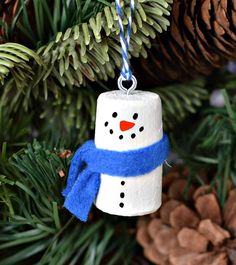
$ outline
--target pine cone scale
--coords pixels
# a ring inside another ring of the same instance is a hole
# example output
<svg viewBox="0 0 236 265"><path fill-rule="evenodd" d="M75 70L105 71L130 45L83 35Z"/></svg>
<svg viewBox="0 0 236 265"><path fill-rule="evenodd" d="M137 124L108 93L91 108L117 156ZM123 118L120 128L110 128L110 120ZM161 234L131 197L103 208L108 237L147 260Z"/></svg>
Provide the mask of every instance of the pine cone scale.
<svg viewBox="0 0 236 265"><path fill-rule="evenodd" d="M147 227L148 231L149 234L152 239L154 240L158 232L160 231L162 224L161 220L157 219L153 219L149 224Z"/></svg>
<svg viewBox="0 0 236 265"><path fill-rule="evenodd" d="M163 255L158 251L157 251L155 246L150 246L144 250L144 255L149 257L150 261L151 261L156 264L165 265L169 265L168 257L164 255Z"/></svg>
<svg viewBox="0 0 236 265"><path fill-rule="evenodd" d="M170 250L177 247L178 246L177 235L176 231L173 229L166 226L162 228L156 236L154 240L154 243L159 252L164 255L167 255ZM166 242L166 244L163 244L163 242Z"/></svg>
<svg viewBox="0 0 236 265"><path fill-rule="evenodd" d="M224 229L223 229L218 225L214 223L209 219L205 219L207 220L202 220L199 225L198 230L201 234L205 236L209 241L211 241L214 246L218 246L222 244L223 243L225 239L230 238L230 236L229 232Z"/></svg>
<svg viewBox="0 0 236 265"><path fill-rule="evenodd" d="M208 0L204 1L200 1L202 2L201 9L201 18L204 23L205 23L206 27L206 29L210 30L212 29L210 21L211 15L210 16L211 6L211 0Z"/></svg>
<svg viewBox="0 0 236 265"><path fill-rule="evenodd" d="M185 227L196 228L198 225L200 220L199 219L197 215L190 209L183 204L181 204L172 211L170 215L170 224L177 230L179 230Z"/></svg>
<svg viewBox="0 0 236 265"><path fill-rule="evenodd" d="M180 265L192 265L192 261L196 258L198 254L190 251L180 247L175 249L171 251L170 252L169 259L171 263L171 264Z"/></svg>
<svg viewBox="0 0 236 265"><path fill-rule="evenodd" d="M198 211L198 212L201 217L201 219L209 219L214 220L215 223L220 224L222 223L220 208L216 198L214 194L209 194L201 196L196 200L195 206Z"/></svg>
<svg viewBox="0 0 236 265"><path fill-rule="evenodd" d="M236 203L235 205L236 197L236 192L235 190L231 190L233 191L230 191L228 199L225 204L224 211L223 215L224 215L225 224L232 229L236 230L236 221L233 220L236 220ZM235 224L235 225L231 225L234 224Z"/></svg>
<svg viewBox="0 0 236 265"><path fill-rule="evenodd" d="M188 265L210 265L208 264L217 265L227 265L227 260L226 255L225 253L221 253L217 254L210 252L206 252L208 253L200 254L194 258L194 260Z"/></svg>
<svg viewBox="0 0 236 265"><path fill-rule="evenodd" d="M234 27L236 28L236 11L232 11L231 18L232 18L233 26Z"/></svg>
<svg viewBox="0 0 236 265"><path fill-rule="evenodd" d="M197 231L193 229L185 228L184 228L180 230L177 236L178 240L180 246L191 251L199 253L207 251L208 241L206 238Z"/></svg>
<svg viewBox="0 0 236 265"><path fill-rule="evenodd" d="M163 205L162 209L161 207L160 214L162 219L164 223L169 224L170 224L170 214L176 207L180 205L180 202L176 200L170 200L164 204Z"/></svg>

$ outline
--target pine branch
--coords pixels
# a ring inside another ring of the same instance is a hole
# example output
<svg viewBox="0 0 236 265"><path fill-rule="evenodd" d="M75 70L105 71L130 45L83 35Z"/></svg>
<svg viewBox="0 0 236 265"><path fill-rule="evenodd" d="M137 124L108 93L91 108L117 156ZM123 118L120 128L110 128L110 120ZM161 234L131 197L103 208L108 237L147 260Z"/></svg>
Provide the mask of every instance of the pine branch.
<svg viewBox="0 0 236 265"><path fill-rule="evenodd" d="M27 139L31 138L30 137L30 126L32 122L32 113L28 114L22 109L21 109L16 113L11 111L7 106L2 106L0 103L0 146L4 146L4 150L1 151L4 152L5 148L5 144L3 143L7 143L8 151L8 153L16 148L22 148L26 143Z"/></svg>
<svg viewBox="0 0 236 265"><path fill-rule="evenodd" d="M53 98L45 102L41 114L39 111L40 118L42 119L41 128L40 138L45 139L54 146L58 143L63 144L70 147L75 148L75 146L82 143L90 137L91 139L95 124L96 101L98 94L94 89L89 87L85 88L81 88L79 89L73 89L67 88L67 90L61 89L59 94L58 94L57 98Z"/></svg>
<svg viewBox="0 0 236 265"><path fill-rule="evenodd" d="M16 43L8 43L4 44L0 44L0 81L3 85L4 79L11 73L13 79L18 87L22 87L22 83L25 84L26 80L27 79L31 79L34 74L33 70L29 63L29 60L32 59L39 65L41 66L43 63L39 56L31 50L24 46Z"/></svg>
<svg viewBox="0 0 236 265"><path fill-rule="evenodd" d="M44 90L39 86L32 90L32 94L28 93L24 93L16 87L12 79L6 83L3 88L3 93L0 99L0 106L1 106L10 113L14 121L12 125L14 126L16 121L18 122L16 113L24 113L23 117L30 117L31 122L30 131L32 137L38 137L38 139L46 140L54 146L58 143L68 146L74 146L80 144L87 139L91 137L94 127L95 122L96 100L100 90L102 92L97 83L96 90L92 86L82 87L76 89L73 87L63 87L52 79L50 79L49 87L50 91ZM6 136L2 138L6 141L10 140L14 142L16 139L13 134L17 129L16 127L4 126L4 124L8 124L8 116L4 115L2 134ZM0 141L1 139L1 132L0 134ZM29 138L24 140L29 140Z"/></svg>
<svg viewBox="0 0 236 265"><path fill-rule="evenodd" d="M42 47L38 50L38 54L42 56L48 70L44 78L45 83L48 75L52 76L56 79L63 85L68 84L78 86L83 85L86 79L93 81L98 80L106 80L110 77L115 78L115 67L121 67L121 60L119 40L119 30L117 21L118 19L113 2L112 6L106 6L103 11L98 13L95 17L91 17L88 22L83 23L67 29L65 33L59 32L54 41L50 42L47 46ZM155 37L157 32L161 33L162 31L167 29L169 22L165 17L171 14L169 12L171 0L165 1L160 1L154 0L150 1L144 0L138 0L136 9L134 22L132 26L133 30L130 46L130 55L136 57L142 56L146 58L147 54L146 49L151 47L150 39ZM130 12L129 8L125 8L125 12L124 24L127 24L127 18Z"/></svg>
<svg viewBox="0 0 236 265"><path fill-rule="evenodd" d="M12 109L17 110L22 104L26 110L33 98L41 97L47 99L50 93L55 95L55 99L60 94L62 89L73 88L88 84L88 80L95 81L106 80L110 77L114 77L116 67L121 67L121 60L119 40L119 31L114 3L110 6L106 6L103 11L97 13L96 16L90 18L88 22L84 22L67 29L65 33L58 33L56 39L37 51L44 63L45 68L35 64L32 67L27 64L31 75L34 73L32 81L26 71L19 71L19 79L10 78L4 86L2 101L10 105ZM157 32L162 32L162 30L166 30L169 23L165 16L169 15L169 12L171 0L154 0L150 1L144 0L138 0L133 27L133 34L131 40L131 56L146 56L146 49L151 46L150 38L154 38ZM130 10L126 7L125 12L125 18L129 15ZM11 100L13 92L15 94L14 101ZM127 19L124 19L124 23L127 23ZM25 66L22 63L18 66Z"/></svg>
<svg viewBox="0 0 236 265"><path fill-rule="evenodd" d="M213 178L212 185L216 186L219 200L222 206L225 202L229 180L231 180L234 186L236 183L236 154L235 150L236 142L236 108L234 96L235 94L235 89L231 91L223 90L225 98L225 107L221 108L215 108L209 107L202 110L200 118L195 123L191 130L186 130L182 137L178 137L178 142L176 142L177 149L178 151L189 165L193 168L199 167L212 168L216 170L216 177Z"/></svg>
<svg viewBox="0 0 236 265"><path fill-rule="evenodd" d="M75 25L88 21L91 17L96 16L97 13L103 10L105 6L111 5L111 0L106 1L102 0L95 1L87 0L71 0L67 1L55 0L51 1L45 0L11 1L7 0L3 5L0 15L1 21L0 28L3 32L3 37L8 41L19 39L29 46L35 49L47 43L53 39L58 32L64 32L69 28Z"/></svg>
<svg viewBox="0 0 236 265"><path fill-rule="evenodd" d="M159 94L162 101L163 107L163 116L164 124L167 129L172 129L176 125L181 122L190 114L196 113L197 110L202 106L202 102L208 98L208 92L205 86L205 79L199 79L188 83L179 84L171 85L163 87L158 87L152 90L154 92Z"/></svg>
<svg viewBox="0 0 236 265"><path fill-rule="evenodd" d="M105 215L98 218L94 214L90 217L94 220L86 224L82 224L62 208L63 201L61 195L65 180L59 176L59 172L67 172L70 161L70 158L60 158L57 150L46 146L35 141L34 143L12 157L8 163L4 162L4 167L1 167L0 184L0 204L1 208L0 219L0 263L6 265L36 264L45 265L62 265L71 264L92 265L106 264L111 265L116 263L125 264L123 258L128 259L132 256L134 244L134 239L127 234L127 225L120 226L120 218ZM126 256L122 255L126 250ZM115 232L117 227L119 232ZM103 262L108 259L108 262Z"/></svg>

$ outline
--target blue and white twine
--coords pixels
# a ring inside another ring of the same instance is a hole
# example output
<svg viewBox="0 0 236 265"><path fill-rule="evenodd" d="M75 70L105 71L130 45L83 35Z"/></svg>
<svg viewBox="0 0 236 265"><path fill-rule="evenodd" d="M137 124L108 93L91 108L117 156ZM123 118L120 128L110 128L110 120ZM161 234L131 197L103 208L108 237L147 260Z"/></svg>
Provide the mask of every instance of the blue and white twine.
<svg viewBox="0 0 236 265"><path fill-rule="evenodd" d="M122 80L133 80L132 69L131 71L130 65L129 58L128 54L130 41L132 30L132 18L135 8L135 2L134 0L130 0L130 4L131 14L128 19L127 34L127 38L125 35L124 27L122 22L124 16L121 5L120 0L115 0L117 13L118 13L118 21L120 29L120 39L122 51L122 57L123 65L121 71Z"/></svg>

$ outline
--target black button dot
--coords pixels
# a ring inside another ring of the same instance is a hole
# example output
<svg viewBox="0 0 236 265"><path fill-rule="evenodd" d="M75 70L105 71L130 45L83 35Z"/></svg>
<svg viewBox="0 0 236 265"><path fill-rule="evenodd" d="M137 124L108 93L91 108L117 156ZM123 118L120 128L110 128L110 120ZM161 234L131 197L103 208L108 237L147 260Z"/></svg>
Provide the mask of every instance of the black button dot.
<svg viewBox="0 0 236 265"><path fill-rule="evenodd" d="M119 205L122 209L124 207L124 203L120 203Z"/></svg>
<svg viewBox="0 0 236 265"><path fill-rule="evenodd" d="M116 118L118 114L116 113L118 112L114 112L112 115L113 118Z"/></svg>
<svg viewBox="0 0 236 265"><path fill-rule="evenodd" d="M138 117L138 114L136 112L133 116L133 118L135 121Z"/></svg>
<svg viewBox="0 0 236 265"><path fill-rule="evenodd" d="M123 135L120 135L119 138L121 141L123 139Z"/></svg>
<svg viewBox="0 0 236 265"><path fill-rule="evenodd" d="M110 130L110 134L113 134L113 130L111 128Z"/></svg>
<svg viewBox="0 0 236 265"><path fill-rule="evenodd" d="M140 133L141 132L145 129L144 128L143 126L139 128Z"/></svg>
<svg viewBox="0 0 236 265"><path fill-rule="evenodd" d="M125 197L125 195L122 191L122 193L120 193L120 197L123 198Z"/></svg>
<svg viewBox="0 0 236 265"><path fill-rule="evenodd" d="M122 186L125 185L125 181L121 181L121 184Z"/></svg>
<svg viewBox="0 0 236 265"><path fill-rule="evenodd" d="M105 125L106 128L108 126L108 122L106 121L104 125Z"/></svg>
<svg viewBox="0 0 236 265"><path fill-rule="evenodd" d="M132 133L134 134L131 134L131 137L132 139L136 137L136 134Z"/></svg>

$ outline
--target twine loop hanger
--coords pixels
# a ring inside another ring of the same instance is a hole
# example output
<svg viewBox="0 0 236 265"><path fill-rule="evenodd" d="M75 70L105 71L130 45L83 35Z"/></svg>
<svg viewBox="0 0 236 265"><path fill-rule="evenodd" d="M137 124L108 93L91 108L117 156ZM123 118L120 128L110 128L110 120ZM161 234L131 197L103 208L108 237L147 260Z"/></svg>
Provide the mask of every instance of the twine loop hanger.
<svg viewBox="0 0 236 265"><path fill-rule="evenodd" d="M120 76L117 83L120 90L124 92L128 95L134 91L136 89L137 85L137 81L131 70L128 51L129 51L130 40L132 31L132 18L134 13L135 7L135 2L134 0L130 0L130 7L131 13L128 19L127 32L127 34L125 34L123 23L124 13L123 13L121 5L120 0L115 0L116 5L116 9L118 16L118 22L120 30L120 41L121 45L122 61L122 68L120 74ZM127 89L127 88L123 86L123 81L132 81L132 85Z"/></svg>

